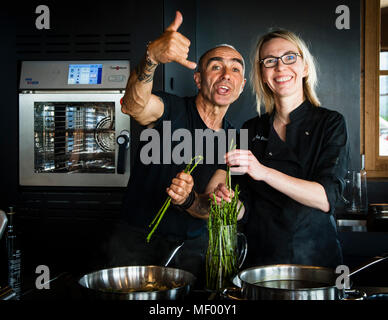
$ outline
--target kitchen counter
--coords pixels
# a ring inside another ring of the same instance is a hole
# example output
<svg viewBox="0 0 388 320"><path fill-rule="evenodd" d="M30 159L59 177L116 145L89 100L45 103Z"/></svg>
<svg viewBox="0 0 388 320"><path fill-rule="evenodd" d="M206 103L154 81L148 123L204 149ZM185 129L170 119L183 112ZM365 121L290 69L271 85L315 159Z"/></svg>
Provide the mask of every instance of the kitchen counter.
<svg viewBox="0 0 388 320"><path fill-rule="evenodd" d="M156 309L163 310L163 308L183 308L181 319L215 319L220 318L225 319L249 319L256 310L263 312L276 310L277 316L289 316L290 312L298 312L305 311L306 304L311 304L311 301L239 301L227 299L219 295L214 295L204 290L191 290L190 294L183 300L177 301L129 301L101 302L95 303L77 283L80 274L69 272L53 273L49 282L50 288L38 290L35 286L35 278L24 278L22 295L20 300L22 306L15 311L26 310L25 306L41 307L46 313L50 306L56 308L49 313L51 317L59 313L74 316L74 311L78 315L85 311L85 317L90 317L91 306L93 311L102 312L108 311L110 315L113 309L116 313L120 307L126 312L136 316L140 319L174 319L178 316L165 316L152 314ZM319 311L322 316L326 311L328 316L332 315L332 311L345 310L348 316L360 308L372 308L373 312L380 312L379 308L386 308L388 297L388 286L382 287L367 285L353 287L366 293L370 300L366 301L322 301L318 304L324 304L324 309ZM10 301L9 307L14 312L19 303L15 304ZM207 306L208 313L197 314L195 310L200 310L204 311ZM8 306L0 301L2 308ZM208 310L217 310L215 314ZM225 313L227 307L230 313ZM91 305L85 304L90 301ZM380 302L375 300L385 300ZM83 305L78 305L79 301Z"/></svg>
<svg viewBox="0 0 388 320"><path fill-rule="evenodd" d="M293 312L306 312L306 308L311 306L312 301L243 301L231 300L210 294L204 290L194 290L182 301L120 301L110 302L106 301L95 303L84 294L76 284L77 276L66 272L54 276L50 283L50 289L38 289L31 287L23 292L20 302L9 301L10 303L0 302L3 312L8 305L13 315L21 311L23 316L30 306L32 312L38 311L55 317L58 313L62 315L90 317L90 311L101 313L108 312L111 317L113 311L117 313L122 311L131 318L148 319L221 319L249 319L259 308L260 313L271 312L275 310L277 317L287 317ZM388 297L388 287L365 287L356 288L367 293L371 300L365 301L319 301L319 305L325 306L319 312L321 316L332 316L334 311L345 311L347 316L359 313L357 308L367 309L373 312L379 312L386 308ZM164 316L160 311L167 309L173 310L181 309L181 316L174 315ZM375 300L385 300L379 302Z"/></svg>
<svg viewBox="0 0 388 320"><path fill-rule="evenodd" d="M38 289L31 286L23 292L20 300L25 301L47 301L90 300L90 297L87 292L88 290L79 286L77 282L78 277L66 272L64 272L56 276L49 281L50 287L49 289ZM227 300L225 297L217 296L207 291L195 289L191 291L184 301L190 303L195 302L199 302ZM388 300L388 287L355 286L354 289L367 293L368 299L379 300Z"/></svg>
<svg viewBox="0 0 388 320"><path fill-rule="evenodd" d="M99 221L93 223L87 221L67 227L64 221L60 221L61 228L37 224L38 230L31 228L31 224L27 224L29 228L23 228L22 233L24 240L23 265L26 274L23 275L23 294L21 299L25 301L64 300L83 300L88 299L77 283L77 278L90 271L92 265L98 269L92 258L99 258L99 251L95 249L98 242L102 237L102 231L107 235L111 230ZM388 232L357 231L351 228L340 228L339 236L344 252L344 264L349 266L350 270L365 262L371 257L388 252ZM364 273L365 277L360 275L357 284L358 288L367 288L368 293L379 292L388 292L388 278L386 274L387 263ZM46 265L50 267L50 290L43 289L39 290L35 288L35 281L39 274L35 274L35 270L38 265ZM188 301L208 301L213 298L208 292L195 288L187 298ZM337 221L341 220L361 222L359 226L364 227L365 216L359 215L354 216L337 214ZM89 230L86 235L84 230ZM65 230L58 233L57 230ZM71 238L69 231L71 229Z"/></svg>
<svg viewBox="0 0 388 320"><path fill-rule="evenodd" d="M337 227L339 232L348 232L346 231L353 232L368 232L367 221L366 219L338 219L336 220L337 224Z"/></svg>
<svg viewBox="0 0 388 320"><path fill-rule="evenodd" d="M89 294L89 290L84 288L78 284L78 279L81 277L68 272L63 272L52 278L49 283L50 287L49 289L37 289L34 285L34 281L30 279L23 292L20 300L26 301L43 300L93 300ZM191 301L189 302L214 300L215 296L211 293L205 290L195 289L195 288L190 291L189 296L186 296L185 301Z"/></svg>
<svg viewBox="0 0 388 320"><path fill-rule="evenodd" d="M335 216L337 225L337 230L340 232L368 232L367 223L367 214L365 213L350 213L346 211L343 209L339 209L337 208L335 212Z"/></svg>
<svg viewBox="0 0 388 320"><path fill-rule="evenodd" d="M383 204L370 204L368 212L348 212L342 208L337 208L335 212L335 216L337 224L338 230L341 231L366 232L388 232L388 215L387 210L388 206Z"/></svg>

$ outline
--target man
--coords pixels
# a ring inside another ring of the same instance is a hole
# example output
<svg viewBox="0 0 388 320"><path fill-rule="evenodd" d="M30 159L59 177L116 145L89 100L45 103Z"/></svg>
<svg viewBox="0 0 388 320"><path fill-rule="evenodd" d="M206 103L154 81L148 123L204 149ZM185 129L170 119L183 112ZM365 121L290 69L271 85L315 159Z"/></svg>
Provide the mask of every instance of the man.
<svg viewBox="0 0 388 320"><path fill-rule="evenodd" d="M198 91L198 96L183 98L161 92L152 92L154 72L158 65L171 62L176 62L191 69L196 69L196 63L187 60L190 41L177 31L183 20L181 13L177 11L175 19L159 38L149 43L144 60L131 74L122 103L122 112L126 113L136 120L140 125L157 130L160 135L160 159L171 159L171 150L179 143L164 135L164 125L168 124L172 132L184 128L194 137L196 129L210 129L216 132L233 128L224 117L230 104L238 98L245 85L244 72L244 59L232 46L221 45L206 52L200 59L194 78ZM178 252L176 262L178 267L186 268L195 273L194 263L186 259L188 255L193 258L193 252L200 252L202 258L207 245L206 236L206 221L195 217L184 211L188 206L184 203L182 196L172 200L173 204L165 214L149 244L144 245L146 235L150 230L149 225L167 197L166 188L175 176L185 168L186 164L164 163L142 163L142 149L148 142L141 142L129 182L123 208L124 217L130 226L143 231L142 251L160 254L166 248L160 243L167 242L185 241L183 248ZM197 194L203 194L217 186L209 182L215 171L220 167L216 158L215 163L208 163L205 158L202 164L198 165L192 175L195 182L194 188ZM163 149L163 139L168 139L172 149ZM142 263L155 262L143 258ZM195 142L193 138L192 146L194 150ZM186 188L191 190L192 186Z"/></svg>

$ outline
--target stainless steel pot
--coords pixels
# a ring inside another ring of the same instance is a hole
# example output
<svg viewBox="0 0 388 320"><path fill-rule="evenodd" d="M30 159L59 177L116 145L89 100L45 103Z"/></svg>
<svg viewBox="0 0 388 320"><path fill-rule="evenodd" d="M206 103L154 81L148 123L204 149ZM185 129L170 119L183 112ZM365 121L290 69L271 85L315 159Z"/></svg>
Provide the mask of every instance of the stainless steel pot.
<svg viewBox="0 0 388 320"><path fill-rule="evenodd" d="M339 276L333 269L321 267L298 265L291 265L284 264L280 265L273 265L253 267L242 271L232 281L237 287L241 287L240 293L241 299L254 300L333 300L346 299L348 296L346 290L336 288L336 280ZM374 264L382 261L388 258L388 254L374 258L367 263L358 268L348 275L351 276L360 271ZM358 296L363 297L362 292ZM235 293L232 297L236 297ZM352 293L354 296L354 289Z"/></svg>
<svg viewBox="0 0 388 320"><path fill-rule="evenodd" d="M78 282L85 291L88 297L93 299L114 300L176 300L182 298L188 294L196 279L194 275L184 270L167 267L170 262L177 252L183 245L181 242L172 252L163 266L128 266L105 269L93 272L85 275L80 278Z"/></svg>
<svg viewBox="0 0 388 320"><path fill-rule="evenodd" d="M252 300L335 300L340 298L338 289L333 285L337 276L332 269L309 266L295 265L268 265L270 266L255 267L245 270L239 273L239 277L242 287L242 297Z"/></svg>
<svg viewBox="0 0 388 320"><path fill-rule="evenodd" d="M196 279L191 273L183 270L158 266L129 266L125 267L119 267L101 270L85 275L79 280L79 284L83 287L89 289L88 293L92 298L108 300L173 300L180 299L188 294Z"/></svg>

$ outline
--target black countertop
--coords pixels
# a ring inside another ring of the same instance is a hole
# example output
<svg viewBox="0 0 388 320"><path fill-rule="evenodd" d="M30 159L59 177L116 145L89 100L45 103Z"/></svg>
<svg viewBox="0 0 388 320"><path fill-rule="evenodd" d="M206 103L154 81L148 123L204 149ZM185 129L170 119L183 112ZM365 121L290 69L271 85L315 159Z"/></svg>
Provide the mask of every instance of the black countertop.
<svg viewBox="0 0 388 320"><path fill-rule="evenodd" d="M34 279L25 279L21 296L19 300L24 301L66 301L73 300L77 301L82 300L87 300L91 301L96 300L94 296L90 294L89 289L87 289L78 284L78 282L80 275L67 272L63 272L53 277L48 283L50 288L44 289L37 289L34 283ZM189 293L184 299L185 302L210 301L222 300L223 298L203 289L192 288Z"/></svg>
<svg viewBox="0 0 388 320"><path fill-rule="evenodd" d="M87 221L70 226L65 228L63 221L59 221L61 228L41 227L41 223L36 223L37 229L32 228L30 222L24 230L24 264L26 272L23 276L23 292L21 300L28 301L43 301L78 300L82 301L88 298L78 285L77 280L85 273L90 272L90 265L95 266L93 259L99 256L99 251L94 249L101 238L102 231L109 233L105 224L97 223L91 224ZM388 232L377 232L366 230L369 232L346 232L339 231L340 239L344 248L345 264L351 268L365 262L370 257L388 252ZM371 276L373 270L357 283L357 288L365 288L368 294L383 292L388 292L388 278L382 266L377 272L378 276ZM36 277L35 268L43 264L50 267L50 289L36 289L35 284ZM213 298L208 292L195 288L187 298L191 301L208 301ZM367 215L342 213L338 211L337 220L360 221L366 222ZM85 230L90 230L86 234ZM0 282L0 286L5 284Z"/></svg>
<svg viewBox="0 0 388 320"><path fill-rule="evenodd" d="M26 301L58 301L81 300L94 300L90 294L89 289L84 288L78 284L79 275L77 275L67 272L63 272L50 279L48 289L37 289L34 283L34 279L25 279L22 294L19 300ZM212 293L208 291L194 288L190 292L184 299L183 301L190 303L195 302L199 302L229 300L225 296ZM388 300L388 287L366 286L353 286L353 289L363 292L367 295L367 299L382 300Z"/></svg>

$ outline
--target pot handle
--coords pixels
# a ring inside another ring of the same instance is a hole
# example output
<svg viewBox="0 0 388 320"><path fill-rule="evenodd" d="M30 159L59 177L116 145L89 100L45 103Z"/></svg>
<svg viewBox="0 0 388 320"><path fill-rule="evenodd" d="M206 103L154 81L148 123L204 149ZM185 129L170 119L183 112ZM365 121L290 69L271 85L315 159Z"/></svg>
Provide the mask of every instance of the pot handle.
<svg viewBox="0 0 388 320"><path fill-rule="evenodd" d="M345 289L344 292L344 296L340 299L343 300L348 300L352 301L357 300L364 300L367 298L367 294L363 291L352 289Z"/></svg>
<svg viewBox="0 0 388 320"><path fill-rule="evenodd" d="M179 249L183 246L184 242L181 243L175 247L175 248L170 255L164 265L164 267L167 267Z"/></svg>
<svg viewBox="0 0 388 320"><path fill-rule="evenodd" d="M380 256L376 256L366 263L360 266L354 270L349 274L349 277L357 273L370 266L385 260L388 259L388 253L385 253Z"/></svg>
<svg viewBox="0 0 388 320"><path fill-rule="evenodd" d="M232 300L241 301L248 300L238 296L241 296L242 289L237 287L228 287L223 290L222 293L223 298Z"/></svg>
<svg viewBox="0 0 388 320"><path fill-rule="evenodd" d="M248 247L247 243L247 239L244 233L238 232L237 234L237 238L241 238L242 240L242 248L239 253L238 262L238 269L240 269L244 262L246 258Z"/></svg>

